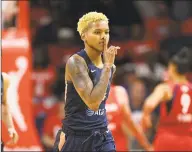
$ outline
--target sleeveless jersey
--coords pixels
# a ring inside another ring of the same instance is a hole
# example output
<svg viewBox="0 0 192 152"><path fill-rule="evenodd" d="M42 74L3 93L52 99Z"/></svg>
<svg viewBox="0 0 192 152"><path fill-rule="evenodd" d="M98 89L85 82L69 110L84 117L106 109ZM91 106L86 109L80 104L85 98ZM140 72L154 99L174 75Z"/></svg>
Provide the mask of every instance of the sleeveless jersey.
<svg viewBox="0 0 192 152"><path fill-rule="evenodd" d="M88 108L88 107L81 98L77 92L72 82L70 81L66 81L65 98L65 117L63 121L63 127L65 132L65 129L69 129L77 131L84 131L107 127L108 123L107 121L106 114L105 103L109 93L111 80L112 78L113 68L111 71L111 75L107 89L103 100L100 105L99 110L95 112ZM92 81L94 86L97 84L100 78L102 70L94 65L89 58L85 50L81 50L81 51L76 53L82 57L85 61L87 65L89 73L89 76Z"/></svg>
<svg viewBox="0 0 192 152"><path fill-rule="evenodd" d="M120 92L122 92L121 86L112 86L110 91L109 96L106 102L106 107L107 115L109 123L108 127L112 132L113 137L114 137L116 148L117 151L127 151L128 149L128 142L127 137L124 132L122 128L123 117L122 114L122 109L120 104L121 104L119 100L123 100L117 96L119 96L123 95ZM116 94L120 93L119 95Z"/></svg>
<svg viewBox="0 0 192 152"><path fill-rule="evenodd" d="M171 131L176 133L179 134L185 134L192 133L192 85L190 84L176 84L172 86L173 92L173 96L171 100L172 101L165 102L161 104L160 114L160 118L159 129L166 129L167 131Z"/></svg>

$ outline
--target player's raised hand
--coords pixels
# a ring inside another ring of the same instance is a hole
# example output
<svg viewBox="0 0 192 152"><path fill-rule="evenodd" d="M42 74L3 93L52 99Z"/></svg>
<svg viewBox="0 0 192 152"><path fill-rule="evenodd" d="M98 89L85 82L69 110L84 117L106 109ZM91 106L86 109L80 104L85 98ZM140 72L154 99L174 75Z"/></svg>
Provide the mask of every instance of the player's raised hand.
<svg viewBox="0 0 192 152"><path fill-rule="evenodd" d="M104 45L104 50L103 54L104 58L104 64L108 66L112 67L113 63L114 65L115 55L117 54L117 50L121 48L118 46L110 46L108 49L107 44L105 40Z"/></svg>

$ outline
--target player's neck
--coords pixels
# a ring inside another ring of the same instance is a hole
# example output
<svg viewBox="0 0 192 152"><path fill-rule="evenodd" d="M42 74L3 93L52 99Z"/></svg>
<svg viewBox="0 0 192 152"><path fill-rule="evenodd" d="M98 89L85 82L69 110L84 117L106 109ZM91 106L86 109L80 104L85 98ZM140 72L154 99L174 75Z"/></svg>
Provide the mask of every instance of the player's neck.
<svg viewBox="0 0 192 152"><path fill-rule="evenodd" d="M88 49L85 45L85 50L88 56L94 65L99 67L103 64L101 55L102 53L91 48L89 47Z"/></svg>
<svg viewBox="0 0 192 152"><path fill-rule="evenodd" d="M181 76L177 75L173 77L174 82L178 83L179 84L187 83L188 81L186 77L185 76Z"/></svg>

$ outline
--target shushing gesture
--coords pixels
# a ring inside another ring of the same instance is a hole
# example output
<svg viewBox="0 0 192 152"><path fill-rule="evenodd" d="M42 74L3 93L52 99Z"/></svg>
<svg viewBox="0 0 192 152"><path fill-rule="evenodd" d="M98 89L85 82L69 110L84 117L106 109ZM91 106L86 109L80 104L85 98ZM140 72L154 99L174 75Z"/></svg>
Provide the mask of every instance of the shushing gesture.
<svg viewBox="0 0 192 152"><path fill-rule="evenodd" d="M108 49L107 46L106 39L104 42L104 50L103 54L104 58L104 64L107 66L112 67L114 63L115 59L115 55L117 54L117 50L121 48L118 46L110 46Z"/></svg>

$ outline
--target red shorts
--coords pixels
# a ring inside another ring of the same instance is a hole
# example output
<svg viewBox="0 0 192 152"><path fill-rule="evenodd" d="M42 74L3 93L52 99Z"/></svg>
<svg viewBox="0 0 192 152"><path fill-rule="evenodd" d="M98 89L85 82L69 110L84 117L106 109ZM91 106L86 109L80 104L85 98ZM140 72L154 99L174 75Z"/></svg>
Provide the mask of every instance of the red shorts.
<svg viewBox="0 0 192 152"><path fill-rule="evenodd" d="M166 132L166 131L164 132L160 132L156 134L156 137L154 141L154 150L157 151L192 151L192 136L188 135L180 135L170 132Z"/></svg>

